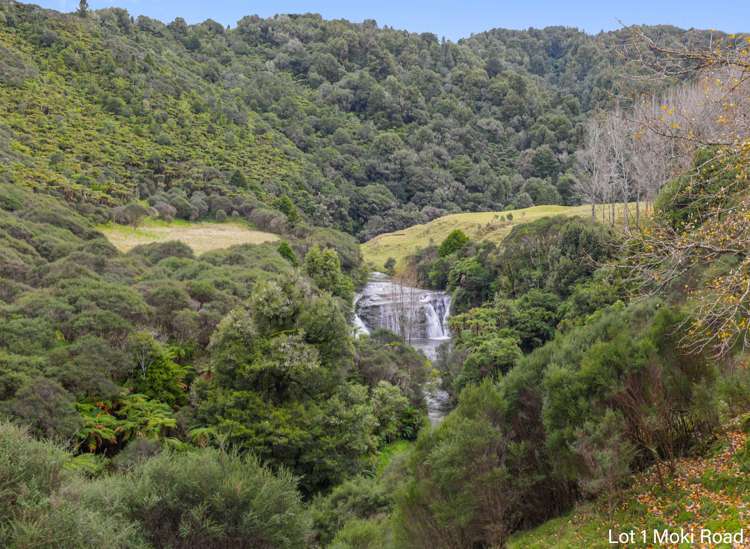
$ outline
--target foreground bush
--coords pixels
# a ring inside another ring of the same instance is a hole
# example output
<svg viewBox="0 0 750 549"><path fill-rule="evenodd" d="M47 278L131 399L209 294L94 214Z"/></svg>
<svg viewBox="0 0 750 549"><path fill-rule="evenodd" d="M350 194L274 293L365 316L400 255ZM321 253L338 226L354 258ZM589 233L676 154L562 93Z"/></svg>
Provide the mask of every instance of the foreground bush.
<svg viewBox="0 0 750 549"><path fill-rule="evenodd" d="M303 547L308 527L307 516L296 488L296 481L290 474L282 471L276 476L252 457L242 457L212 448L183 454L163 453L145 462L127 474L71 487L68 496L79 498L86 507L108 509L113 514L138 524L147 540L156 547L186 548L191 547L264 548Z"/></svg>
<svg viewBox="0 0 750 549"><path fill-rule="evenodd" d="M71 466L71 456L51 443L35 441L24 429L0 421L0 548L113 548L117 549L149 547L192 548L287 548L304 547L309 530L308 514L303 506L293 476L283 471L275 475L251 456L242 457L211 448L182 454L163 453L135 464L130 471L95 480L78 475Z"/></svg>
<svg viewBox="0 0 750 549"><path fill-rule="evenodd" d="M0 423L0 547L37 548L55 547L74 548L94 547L133 548L145 546L135 525L119 517L110 515L105 508L80 508L77 502L59 497L59 490L74 477L64 467L70 460L70 455L51 443L37 441L30 437L27 431L8 423Z"/></svg>

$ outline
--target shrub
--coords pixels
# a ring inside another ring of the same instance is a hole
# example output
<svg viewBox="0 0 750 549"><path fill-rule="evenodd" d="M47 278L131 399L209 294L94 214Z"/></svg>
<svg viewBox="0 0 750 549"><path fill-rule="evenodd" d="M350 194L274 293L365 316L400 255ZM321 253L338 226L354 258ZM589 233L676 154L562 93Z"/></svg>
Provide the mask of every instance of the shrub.
<svg viewBox="0 0 750 549"><path fill-rule="evenodd" d="M22 511L23 507L40 503L58 489L62 481L64 464L69 458L68 454L54 444L34 440L24 428L0 421L0 526L0 531L8 525L3 523Z"/></svg>
<svg viewBox="0 0 750 549"><path fill-rule="evenodd" d="M251 456L242 456L213 449L203 449L181 454L165 452L143 462L124 475L107 478L79 488L78 496L87 508L105 508L110 513L139 524L149 542L158 547L227 547L248 548L304 547L310 520L304 508L293 477L282 469L275 475Z"/></svg>
<svg viewBox="0 0 750 549"><path fill-rule="evenodd" d="M294 266L298 266L299 261L294 251L291 247L287 241L283 241L278 244L277 250L281 256L285 258L290 264Z"/></svg>
<svg viewBox="0 0 750 549"><path fill-rule="evenodd" d="M66 471L66 465L70 463L70 455L51 443L34 440L24 429L0 421L0 547L81 547L146 548L138 530L131 522L114 516L104 507L82 507L78 501L67 499L66 482L75 481L75 477Z"/></svg>
<svg viewBox="0 0 750 549"><path fill-rule="evenodd" d="M165 202L158 202L153 206L160 218L166 221L172 221L176 217L177 211L175 207Z"/></svg>
<svg viewBox="0 0 750 549"><path fill-rule="evenodd" d="M462 248L469 243L469 238L460 229L455 229L443 240L438 249L438 253L440 257L445 257L454 253Z"/></svg>
<svg viewBox="0 0 750 549"><path fill-rule="evenodd" d="M66 439L75 435L82 423L79 415L76 411L74 397L60 385L56 382L50 379L39 377L29 381L19 389L14 398L9 404L8 411L12 416L19 419L25 424L30 426L34 433L51 438Z"/></svg>
<svg viewBox="0 0 750 549"><path fill-rule="evenodd" d="M158 242L137 246L130 251L129 254L145 258L148 263L153 265L168 257L194 258L193 250L186 244L178 241L169 241L167 242Z"/></svg>
<svg viewBox="0 0 750 549"><path fill-rule="evenodd" d="M135 228L139 225L143 218L149 214L149 210L140 204L136 203L132 203L127 205L116 208L112 211L112 218L117 224L130 225Z"/></svg>
<svg viewBox="0 0 750 549"><path fill-rule="evenodd" d="M385 273L391 276L395 275L395 270L396 262L395 258L391 257L389 257L384 264Z"/></svg>
<svg viewBox="0 0 750 549"><path fill-rule="evenodd" d="M330 547L332 549L378 549L390 546L389 531L386 521L382 518L368 520L354 519L346 523L342 529L338 532Z"/></svg>
<svg viewBox="0 0 750 549"><path fill-rule="evenodd" d="M328 547L336 533L349 521L355 519L366 519L387 514L392 506L392 497L387 487L376 479L360 476L346 481L338 485L327 496L320 496L315 499L311 508L311 512L316 540L324 547Z"/></svg>
<svg viewBox="0 0 750 549"><path fill-rule="evenodd" d="M381 445L389 443L399 439L414 439L423 424L423 417L419 410L410 404L409 400L398 388L385 381L381 381L374 389L371 396L374 415L377 421L375 435L379 438Z"/></svg>

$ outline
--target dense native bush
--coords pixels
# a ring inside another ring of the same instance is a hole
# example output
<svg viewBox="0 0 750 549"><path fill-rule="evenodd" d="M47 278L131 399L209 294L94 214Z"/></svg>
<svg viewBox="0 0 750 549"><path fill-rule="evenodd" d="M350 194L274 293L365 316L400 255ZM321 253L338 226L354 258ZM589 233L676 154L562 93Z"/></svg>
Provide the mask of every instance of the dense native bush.
<svg viewBox="0 0 750 549"><path fill-rule="evenodd" d="M559 335L530 354L516 359L516 365L495 383L468 384L461 393L458 406L436 430L421 436L409 465L414 479L397 496L398 529L406 546L420 546L432 539L447 539L455 546L502 544L510 532L556 514L572 503L579 494L611 493L631 471L656 462L658 473L707 437L717 425L718 408L715 396L715 367L704 357L681 353L676 346L682 314L657 301L625 307L621 303L596 313L586 324Z"/></svg>
<svg viewBox="0 0 750 549"><path fill-rule="evenodd" d="M429 287L448 290L452 295L450 326L453 336L452 345L442 353L438 363L444 387L456 396L467 383L476 383L487 377L496 378L506 373L516 364L522 353L529 353L551 339L559 328L579 323L598 308L611 304L621 296L620 284L604 270L594 280L594 274L603 262L614 256L616 237L609 229L587 220L555 217L515 226L509 235L499 246L486 242L467 242L456 233L451 235L437 248L422 249L409 260L420 281Z"/></svg>
<svg viewBox="0 0 750 549"><path fill-rule="evenodd" d="M497 289L506 297L517 297L533 288L547 289L565 298L576 282L591 275L598 268L599 263L614 255L614 235L607 227L587 220L561 217L550 217L526 224L516 225L503 243L494 259L498 275Z"/></svg>
<svg viewBox="0 0 750 549"><path fill-rule="evenodd" d="M197 415L218 436L222 436L239 448L252 451L271 464L287 467L301 476L301 487L308 493L331 487L345 477L364 470L378 445L398 438L414 436L422 421L415 406L398 386L372 379L370 387L345 381L352 355L347 316L349 307L325 293L316 295L316 290L298 278L290 277L279 281L258 284L246 305L234 310L222 322L211 341L212 379L198 389L203 396ZM394 371L394 380L414 374Z"/></svg>
<svg viewBox="0 0 750 549"><path fill-rule="evenodd" d="M355 241L332 230L314 230L304 242L292 238L281 252L276 244L240 246L196 256L185 244L170 242L139 246L123 256L100 238L82 218L47 198L13 188L5 201L2 250L22 250L17 261L34 274L9 286L0 315L0 414L27 425L35 435L65 440L93 469L101 470L111 457L119 468L164 446L231 443L244 451L254 452L274 467L285 466L297 474L307 495L331 487L344 478L372 468L376 448L400 438L414 438L424 422L422 385L428 374L424 359L409 347L395 340L381 356L373 343L355 350L348 321L353 285L348 272L360 276L360 255ZM46 233L67 241L67 247L44 258L34 248ZM35 219L45 219L42 209L51 204L57 218L69 214L65 229L26 219L27 212L35 211ZM307 249L304 264L295 270L295 260ZM343 262L331 245L339 246L347 263Z"/></svg>
<svg viewBox="0 0 750 549"><path fill-rule="evenodd" d="M544 477L549 470L542 455L535 451L530 440L526 443L522 438L537 432L539 419L529 418L523 434L515 435L509 423L511 413L497 389L490 383L465 388L459 405L436 430L421 436L408 465L412 478L396 495L397 505L395 515L398 546L417 547L439 540L446 546L467 547L478 545L502 545L511 531L524 524L545 518L571 501L571 493L565 483ZM530 401L528 411L533 411L534 403Z"/></svg>
<svg viewBox="0 0 750 549"><path fill-rule="evenodd" d="M717 383L713 366L702 357L677 351L683 312L658 302L626 306L616 277L594 271L614 253L611 233L586 221L549 219L514 228L504 246L467 242L458 235L420 255L416 270L424 285L453 292L455 341L441 360L442 377L459 405L438 429L422 433L395 486L372 478L378 449L416 437L422 421L425 362L411 348L383 333L353 342L347 322L354 282L364 278L357 240L463 210L497 210L543 203L575 202L571 173L584 119L616 93L639 96L612 53L629 31L588 36L569 29L486 32L454 45L431 36L307 16L244 19L232 30L210 21L192 26L179 19L168 25L113 9L67 17L22 4L3 2L0 11L0 159L0 414L40 437L66 441L75 457L0 423L0 545L86 547L303 546L318 541L338 547L502 545L509 533L565 510L576 497L612 490L630 470L655 462L659 470L711 432L718 414L745 408L743 369ZM285 236L289 245L240 246L196 256L182 244L147 245L123 256L107 244L91 224L112 220L137 226L146 214L168 220L239 219ZM700 178L673 182L657 206L674 228L704 217L707 209L692 199L735 172L706 165ZM658 34L673 43L703 41L712 34L663 27ZM304 496L325 495L316 501L313 533L290 474L297 474ZM241 456L210 448L189 452L190 446L235 447Z"/></svg>
<svg viewBox="0 0 750 549"><path fill-rule="evenodd" d="M251 456L243 457L213 449L205 449L176 454L165 452L138 460L125 472L93 480L75 473L71 456L54 445L35 441L23 430L6 423L0 423L0 475L3 496L0 500L0 542L9 547L47 546L53 538L54 544L69 547L111 547L120 548L220 546L245 547L304 547L311 523L296 487L296 480L287 472L272 473Z"/></svg>
<svg viewBox="0 0 750 549"><path fill-rule="evenodd" d="M460 288L474 296L472 274L481 272L495 292L470 302L451 317L452 344L440 352L437 364L444 385L459 405L435 431L422 433L409 463L410 481L397 495L392 524L398 545L420 547L440 538L450 546L501 545L512 532L559 514L583 496L604 496L611 509L620 484L634 471L653 464L659 480L673 467L675 458L702 446L716 429L721 412L745 409L740 393L718 377L715 363L704 355L683 349L690 308L653 300L627 305L619 270L600 266L614 255L616 238L606 229L584 220L549 218L516 227L497 249L484 249L471 242L441 258L435 248L422 251L411 260L419 276L447 272L447 287L460 299ZM352 533L366 538L374 521L352 524ZM739 386L744 386L743 377L726 372Z"/></svg>
<svg viewBox="0 0 750 549"><path fill-rule="evenodd" d="M141 16L134 22L124 10L91 11L87 17L56 14L27 5L6 3L1 11L3 44L0 54L0 82L5 83L0 119L13 121L0 136L0 165L13 167L0 173L71 200L112 209L146 199L163 218L200 219L234 211L262 227L280 231L312 221L367 238L457 211L483 211L575 200L569 183L583 123L593 108L606 105L616 93L637 95L644 79L626 77L637 70L614 53L629 32L624 30L592 36L568 28L550 28L539 31L488 31L455 44L432 35L409 33L366 23L327 21L315 14L264 19L246 16L233 29L220 29L212 21L190 26L181 18L168 25ZM675 44L709 41L713 34L662 27L653 30L663 41ZM122 221L137 223L138 213L131 207ZM87 145L93 140L103 145L93 150ZM50 116L65 123L49 125Z"/></svg>

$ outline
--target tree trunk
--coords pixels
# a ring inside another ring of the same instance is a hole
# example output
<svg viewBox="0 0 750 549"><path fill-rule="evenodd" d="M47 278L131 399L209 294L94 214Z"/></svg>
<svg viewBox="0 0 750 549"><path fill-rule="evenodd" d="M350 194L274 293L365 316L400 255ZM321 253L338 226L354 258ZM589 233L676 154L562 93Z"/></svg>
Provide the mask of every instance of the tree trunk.
<svg viewBox="0 0 750 549"><path fill-rule="evenodd" d="M636 226L640 228L640 196L638 196L636 202Z"/></svg>

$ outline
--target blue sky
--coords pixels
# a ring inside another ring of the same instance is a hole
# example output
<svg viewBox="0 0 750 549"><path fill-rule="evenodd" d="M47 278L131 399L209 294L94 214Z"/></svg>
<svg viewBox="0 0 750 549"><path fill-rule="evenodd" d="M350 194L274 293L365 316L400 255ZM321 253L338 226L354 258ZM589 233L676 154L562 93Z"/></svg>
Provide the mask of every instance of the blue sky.
<svg viewBox="0 0 750 549"><path fill-rule="evenodd" d="M264 17L280 13L317 12L328 18L343 18L355 21L374 18L379 24L419 32L431 32L454 40L495 27L519 29L557 25L573 26L592 33L619 27L620 23L671 24L686 28L716 29L731 32L750 32L750 0L565 0L399 0L381 0L377 2L349 0L88 0L92 7L120 6L136 15L143 14L168 22L180 15L192 24L210 18L231 26L244 15L256 14ZM35 0L38 5L63 11L72 11L78 4L78 0Z"/></svg>

